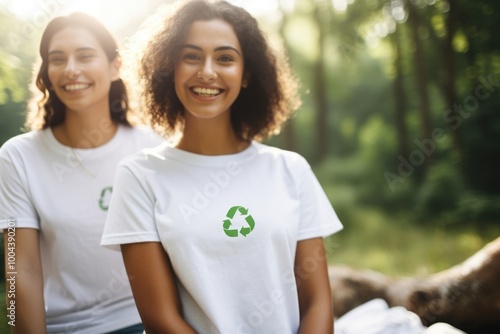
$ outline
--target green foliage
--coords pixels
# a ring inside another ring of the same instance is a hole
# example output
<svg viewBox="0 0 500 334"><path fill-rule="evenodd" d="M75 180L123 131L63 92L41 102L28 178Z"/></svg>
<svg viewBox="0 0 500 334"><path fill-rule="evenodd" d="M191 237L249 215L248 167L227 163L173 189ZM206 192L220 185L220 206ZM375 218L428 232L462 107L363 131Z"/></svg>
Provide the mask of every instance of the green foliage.
<svg viewBox="0 0 500 334"><path fill-rule="evenodd" d="M424 156L424 165L411 163L409 175L400 175L398 169L401 159L411 161L411 156L400 156L394 117L394 99L392 83L394 76L392 46L393 40L386 39L375 48L366 48L373 22L383 24L382 12L391 6L390 1L376 0L369 3L354 2L345 13L329 15L330 34L325 45L327 70L329 147L330 157L323 161L313 161L315 168L337 211L348 217L360 206L368 205L404 215L406 220L426 224L498 223L499 209L495 202L500 194L500 164L499 160L500 124L498 110L500 106L499 81L500 61L498 36L487 33L496 22L493 15L498 7L485 0L475 1L462 0L455 3L452 18L457 31L452 39L455 59L444 58L443 49L448 32L449 8L443 1L427 4L422 2L416 8L420 17L419 36L423 45L428 94L431 111L430 130L442 131L443 135L439 142L422 137L421 101L415 84L414 45L410 39L412 27L404 19L395 27L401 31L403 50L401 57L406 108L405 120L409 154L423 152L417 143L432 140L433 152ZM304 106L294 121L297 132L298 151L308 157L314 157L315 144L314 128L318 126L315 122L315 95L306 95ZM307 88L314 89L310 60L315 50L293 45L294 64ZM455 105L469 105L450 114L445 88L449 61L455 63ZM491 78L487 99L479 99L479 108L472 108L470 103L477 94L480 78ZM391 187L384 175L387 171L398 177ZM303 0L311 5L302 11L310 16L316 2ZM461 149L456 148L455 133L461 138ZM325 23L312 22L306 25L310 31L313 27ZM350 45L349 53L340 52L343 45ZM299 15L304 25L307 18L299 13L293 13L292 17ZM459 118L461 123L450 122L450 117ZM308 53L307 59L299 55Z"/></svg>
<svg viewBox="0 0 500 334"><path fill-rule="evenodd" d="M12 102L24 102L28 97L28 87L31 79L32 67L36 55L39 31L33 35L31 30L27 29L29 22L25 22L9 14L0 11L0 105L9 101L6 89L10 91Z"/></svg>
<svg viewBox="0 0 500 334"><path fill-rule="evenodd" d="M435 151L425 157L429 165L412 166L415 170L403 176L398 172L400 152L395 119L394 79L396 72L394 61L394 42L391 38L392 28L400 32L402 49L401 60L405 100L405 129L410 152L418 149L414 140L422 140L422 126L421 103L415 82L414 46L410 37L412 28L404 18L389 30L388 12L396 2L387 0L353 1L344 13L335 12L329 1L299 0L294 12L288 14L282 37L286 39L292 67L302 84L301 89L304 103L290 123L293 129L295 147L291 147L311 161L321 183L346 228L330 240L334 261L397 274L424 274L447 268L469 256L498 234L500 211L500 99L500 34L496 33L500 3L487 0L458 0L452 18L457 31L453 39L454 52L452 60L443 56L443 48L447 35L448 1L419 1L418 12L421 18L419 35L423 43L425 71L431 109L431 128L445 130L444 139L435 145ZM31 73L42 28L29 31L30 23L0 12L0 144L20 132ZM328 159L315 161L317 146L316 95L314 66L319 59L319 30L326 27L327 34L324 47L325 78L327 107ZM454 65L456 104L462 104L474 97L481 78L493 78L487 92L491 93L468 116L453 113L462 120L455 131L443 116L447 109L445 96L446 70L451 60ZM461 133L463 152L457 149L453 140L453 131ZM285 137L281 135L268 142L285 147ZM399 177L392 187L385 176L388 171ZM321 5L321 20L314 20L314 9ZM387 27L387 37L376 33L381 27Z"/></svg>
<svg viewBox="0 0 500 334"><path fill-rule="evenodd" d="M458 200L457 207L455 211L451 213L455 218L465 222L480 222L497 223L500 216L500 197L472 191L468 191L461 194Z"/></svg>
<svg viewBox="0 0 500 334"><path fill-rule="evenodd" d="M0 145L10 138L20 133L24 122L25 108L25 104L30 94L28 89L31 79L31 69L34 61L37 48L36 44L38 40L36 36L29 34L27 28L29 22L22 21L14 16L0 11L0 118Z"/></svg>
<svg viewBox="0 0 500 334"><path fill-rule="evenodd" d="M467 183L471 189L495 195L500 195L500 158L500 126L500 87L497 86L491 96L486 101L481 101L477 109L472 112L469 118L464 119L465 140L464 163L464 172ZM497 85L500 84L497 80Z"/></svg>
<svg viewBox="0 0 500 334"><path fill-rule="evenodd" d="M9 102L5 104L0 104L0 117L2 121L0 123L0 145L2 145L5 141L14 136L21 133L21 129L24 123L24 111L25 107L24 103L17 103Z"/></svg>
<svg viewBox="0 0 500 334"><path fill-rule="evenodd" d="M352 211L350 215L341 217L344 224L344 230L328 238L326 244L327 253L331 264L341 264L361 268L366 268L378 271L388 275L399 276L417 276L421 277L447 269L462 262L500 235L500 227L496 225L480 226L469 224L459 226L416 224L410 222L407 215L388 213L373 207L362 207L358 206L356 211Z"/></svg>
<svg viewBox="0 0 500 334"><path fill-rule="evenodd" d="M426 179L417 191L415 202L415 208L416 218L421 221L443 221L444 215L449 212L456 210L461 193L466 189L462 178L455 166L449 166L451 164L441 163L432 166L429 171Z"/></svg>

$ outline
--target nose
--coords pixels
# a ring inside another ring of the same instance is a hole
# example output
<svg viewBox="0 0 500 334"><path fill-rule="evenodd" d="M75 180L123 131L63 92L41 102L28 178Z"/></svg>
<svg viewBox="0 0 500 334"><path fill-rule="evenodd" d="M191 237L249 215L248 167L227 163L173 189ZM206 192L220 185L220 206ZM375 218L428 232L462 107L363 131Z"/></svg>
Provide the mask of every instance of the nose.
<svg viewBox="0 0 500 334"><path fill-rule="evenodd" d="M212 81L216 79L217 78L217 74L216 69L215 69L211 59L206 59L206 60L203 64L202 68L199 70L197 75L198 79L202 80L203 81Z"/></svg>
<svg viewBox="0 0 500 334"><path fill-rule="evenodd" d="M64 73L66 77L71 78L77 77L79 75L80 71L80 70L76 61L74 58L70 57L67 61Z"/></svg>

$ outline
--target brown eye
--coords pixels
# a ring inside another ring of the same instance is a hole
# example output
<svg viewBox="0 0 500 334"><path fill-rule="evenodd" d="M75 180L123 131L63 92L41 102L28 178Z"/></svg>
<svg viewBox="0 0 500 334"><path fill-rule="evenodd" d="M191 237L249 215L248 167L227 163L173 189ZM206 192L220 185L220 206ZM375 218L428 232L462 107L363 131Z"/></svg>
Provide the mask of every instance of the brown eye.
<svg viewBox="0 0 500 334"><path fill-rule="evenodd" d="M185 54L182 58L185 60L192 61L196 61L200 59L200 57L196 54L192 53L189 53Z"/></svg>
<svg viewBox="0 0 500 334"><path fill-rule="evenodd" d="M220 57L219 58L218 60L222 62L232 62L234 60L233 57L232 57L228 55L224 55Z"/></svg>

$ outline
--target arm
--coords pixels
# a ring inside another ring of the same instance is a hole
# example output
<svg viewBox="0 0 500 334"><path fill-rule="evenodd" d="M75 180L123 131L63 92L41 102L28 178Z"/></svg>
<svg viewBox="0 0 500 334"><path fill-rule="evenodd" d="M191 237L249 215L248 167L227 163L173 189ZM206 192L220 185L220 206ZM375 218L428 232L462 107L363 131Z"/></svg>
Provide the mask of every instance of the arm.
<svg viewBox="0 0 500 334"><path fill-rule="evenodd" d="M122 254L136 304L147 334L187 333L185 334L196 333L187 322L183 319L182 314L181 305L176 285L174 273L168 256L159 242L146 242L142 243L126 244L121 245Z"/></svg>
<svg viewBox="0 0 500 334"><path fill-rule="evenodd" d="M318 333L332 334L333 328L333 306L332 302L326 262L326 256L322 237L298 241L295 260L295 275L297 283L300 313L300 324L299 333Z"/></svg>
<svg viewBox="0 0 500 334"><path fill-rule="evenodd" d="M8 229L4 230L5 262L6 268L6 272L17 272L17 274L7 274L6 281L6 292L7 308L11 305L11 301L15 301L15 326L11 326L12 333L46 333L46 327L45 312L43 290L43 278L39 242L39 232L37 229L25 228L15 229L15 235L8 234ZM9 247L11 254L15 252L15 268L9 268L8 263ZM7 321L11 321L10 317ZM15 246L15 249L10 247Z"/></svg>

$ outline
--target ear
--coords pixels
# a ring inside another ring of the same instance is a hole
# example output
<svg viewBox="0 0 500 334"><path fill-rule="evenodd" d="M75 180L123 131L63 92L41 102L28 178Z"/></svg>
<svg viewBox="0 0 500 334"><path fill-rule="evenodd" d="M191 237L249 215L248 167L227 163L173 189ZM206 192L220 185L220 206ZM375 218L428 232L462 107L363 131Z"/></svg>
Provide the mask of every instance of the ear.
<svg viewBox="0 0 500 334"><path fill-rule="evenodd" d="M111 69L111 77L112 81L116 81L121 78L120 77L121 59L118 57L117 57L110 63Z"/></svg>

